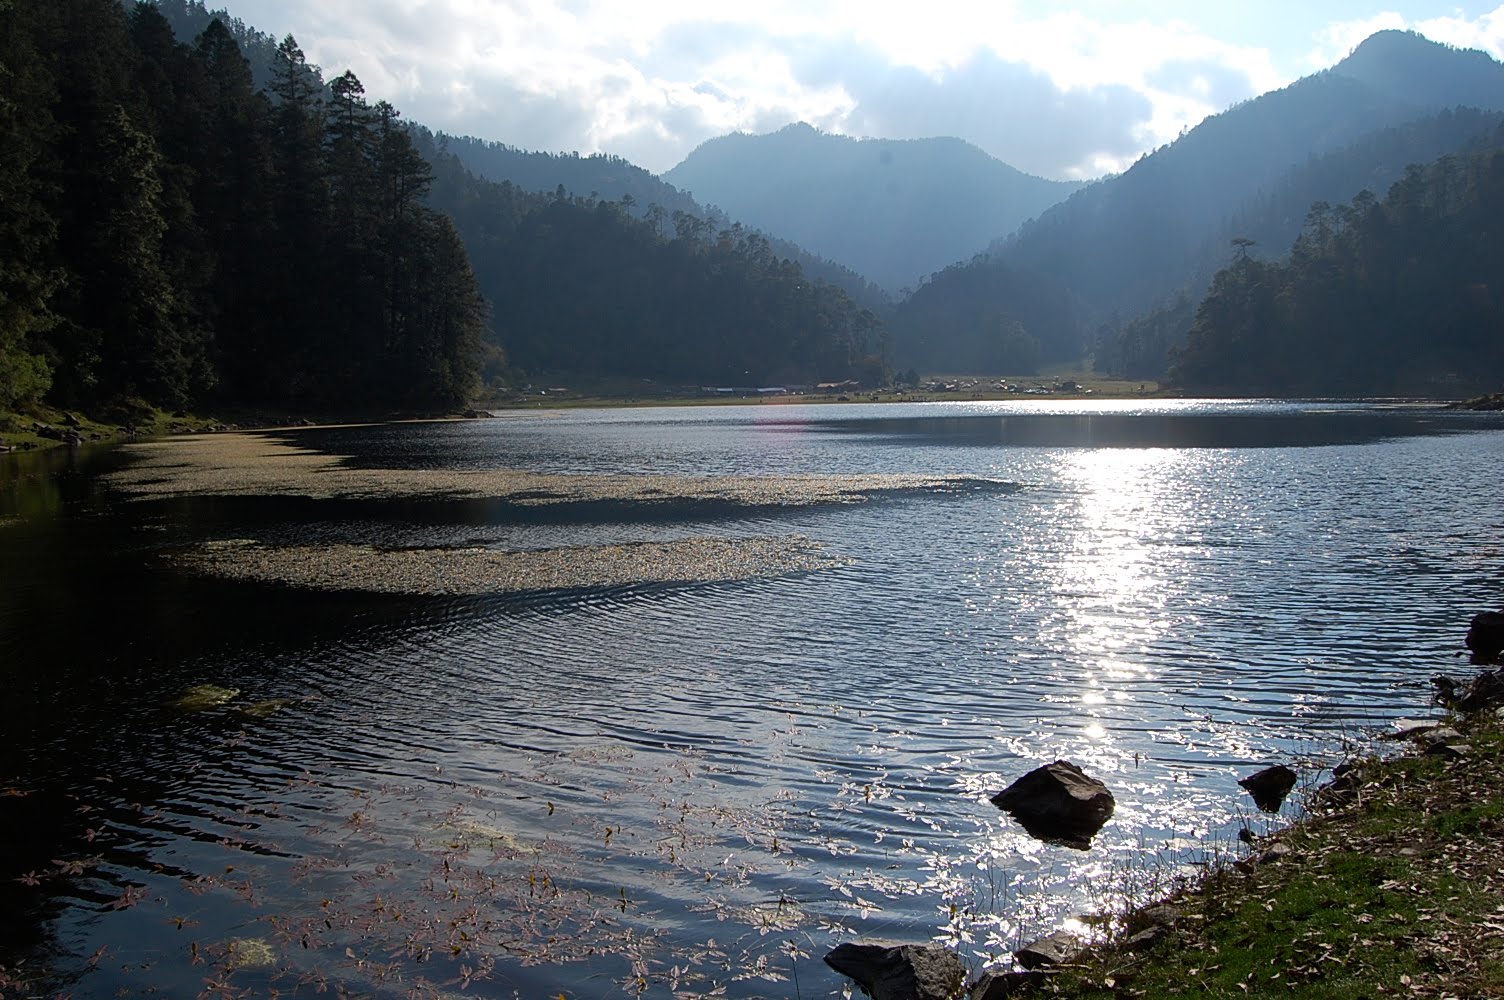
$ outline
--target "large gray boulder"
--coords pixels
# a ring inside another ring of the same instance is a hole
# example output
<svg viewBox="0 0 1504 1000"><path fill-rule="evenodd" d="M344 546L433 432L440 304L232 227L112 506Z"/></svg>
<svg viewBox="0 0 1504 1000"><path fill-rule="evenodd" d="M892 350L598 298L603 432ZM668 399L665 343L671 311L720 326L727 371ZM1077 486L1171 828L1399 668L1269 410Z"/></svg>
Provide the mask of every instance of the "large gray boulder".
<svg viewBox="0 0 1504 1000"><path fill-rule="evenodd" d="M1033 836L1083 849L1089 847L1091 839L1114 813L1115 801L1111 793L1102 782L1085 774L1078 766L1068 761L1058 760L1027 773L991 799L993 804L1008 812Z"/></svg>
<svg viewBox="0 0 1504 1000"><path fill-rule="evenodd" d="M964 995L965 968L956 954L938 946L845 942L825 955L825 962L838 972L851 978L872 1000L953 1000Z"/></svg>

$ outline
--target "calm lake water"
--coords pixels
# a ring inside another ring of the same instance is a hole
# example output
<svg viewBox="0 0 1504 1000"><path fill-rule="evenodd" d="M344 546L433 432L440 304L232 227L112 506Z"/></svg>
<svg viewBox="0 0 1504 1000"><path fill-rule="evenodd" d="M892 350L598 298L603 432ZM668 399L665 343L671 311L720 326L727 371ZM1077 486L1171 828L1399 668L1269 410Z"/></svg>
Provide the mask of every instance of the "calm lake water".
<svg viewBox="0 0 1504 1000"><path fill-rule="evenodd" d="M299 431L280 436L368 467L719 475L914 473L955 477L952 488L889 492L863 503L780 507L675 500L530 506L484 501L216 497L128 500L100 477L133 459L124 449L0 457L0 678L5 694L0 770L0 965L82 997L343 988L364 996L601 997L624 995L828 996L845 985L819 959L835 942L853 937L951 942L975 971L1028 940L1232 847L1238 827L1269 828L1234 782L1270 761L1319 763L1390 718L1425 712L1431 674L1453 668L1469 616L1499 603L1504 514L1494 485L1504 460L1504 417L1352 403L1035 403L541 411L486 421ZM839 565L753 580L446 598L313 591L196 576L167 557L203 541L518 549L790 534L811 538ZM1065 756L1112 787L1118 811L1088 852L1033 841L986 800L1027 769ZM186 713L171 702L201 683L239 690L224 706Z"/></svg>

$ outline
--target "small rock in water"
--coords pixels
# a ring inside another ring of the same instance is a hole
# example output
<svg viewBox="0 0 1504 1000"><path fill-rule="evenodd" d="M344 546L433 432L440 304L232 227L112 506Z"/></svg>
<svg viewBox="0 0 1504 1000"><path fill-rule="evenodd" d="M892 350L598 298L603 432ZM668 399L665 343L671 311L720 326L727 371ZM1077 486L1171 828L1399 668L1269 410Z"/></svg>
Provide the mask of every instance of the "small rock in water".
<svg viewBox="0 0 1504 1000"><path fill-rule="evenodd" d="M1248 791L1261 811L1268 812L1277 812L1297 781L1297 774L1285 765L1274 765L1242 779L1237 783Z"/></svg>
<svg viewBox="0 0 1504 1000"><path fill-rule="evenodd" d="M1465 640L1475 663L1491 663L1498 662L1504 650L1504 611L1486 611L1478 614L1472 620Z"/></svg>
<svg viewBox="0 0 1504 1000"><path fill-rule="evenodd" d="M1010 813L1032 836L1082 849L1089 848L1091 839L1114 813L1115 801L1111 793L1101 781L1088 776L1076 765L1068 761L1059 760L1029 772L991 799L993 804Z"/></svg>

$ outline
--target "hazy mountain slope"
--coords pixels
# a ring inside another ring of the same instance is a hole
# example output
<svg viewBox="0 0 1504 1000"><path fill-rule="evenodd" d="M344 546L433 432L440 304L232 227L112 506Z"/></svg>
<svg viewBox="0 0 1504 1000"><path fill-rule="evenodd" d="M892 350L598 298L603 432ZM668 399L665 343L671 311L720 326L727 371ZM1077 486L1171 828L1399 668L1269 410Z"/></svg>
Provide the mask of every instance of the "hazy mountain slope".
<svg viewBox="0 0 1504 1000"><path fill-rule="evenodd" d="M561 185L568 193L616 202L630 197L629 212L642 219L658 210L663 228L671 229L673 214L681 212L707 220L717 231L731 228L736 223L716 206L707 206L648 171L620 157L603 155L555 154L522 150L504 144L472 138L441 135L438 143L476 175L494 181L510 183L525 191L553 193ZM765 234L774 253L797 262L809 276L836 285L862 306L883 313L893 308L890 296L865 276L776 234Z"/></svg>
<svg viewBox="0 0 1504 1000"><path fill-rule="evenodd" d="M1455 105L1504 110L1504 67L1483 54L1449 49L1410 33L1383 32L1368 40L1339 65L1210 118L1173 143L1143 158L1124 174L1091 185L1029 223L987 255L951 269L923 287L901 308L895 331L898 359L915 356L908 345L920 338L934 344L975 335L974 329L937 330L933 326L957 315L974 327L981 315L1010 311L1009 291L1021 271L1068 290L1083 308L1072 322L1061 319L1033 332L1047 357L1069 350L1069 341L1086 342L1082 321L1091 326L1112 315L1133 316L1191 284L1203 269L1205 254L1215 248L1218 266L1226 261L1225 225L1265 191L1275 191L1291 169L1347 148L1378 130L1398 126ZM1350 180L1332 179L1328 191L1355 182L1353 190L1327 196L1345 200L1372 183L1374 169L1349 159ZM1405 164L1387 162L1376 174L1391 176ZM969 297L964 308L946 299L959 294Z"/></svg>
<svg viewBox="0 0 1504 1000"><path fill-rule="evenodd" d="M583 156L577 153L549 153L519 149L508 145L467 136L459 137L440 133L440 146L457 157L472 173L491 180L510 182L525 191L553 193L560 184L570 193L617 201L628 195L640 213L650 205L657 204L668 213L684 211L699 215L704 211L693 199L648 171L620 157L598 154Z"/></svg>
<svg viewBox="0 0 1504 1000"><path fill-rule="evenodd" d="M732 134L705 142L663 179L757 228L773 232L854 269L892 290L913 284L931 272L975 252L1074 191L1078 185L1047 180L1021 173L960 139L864 140L825 134L802 122L768 135Z"/></svg>

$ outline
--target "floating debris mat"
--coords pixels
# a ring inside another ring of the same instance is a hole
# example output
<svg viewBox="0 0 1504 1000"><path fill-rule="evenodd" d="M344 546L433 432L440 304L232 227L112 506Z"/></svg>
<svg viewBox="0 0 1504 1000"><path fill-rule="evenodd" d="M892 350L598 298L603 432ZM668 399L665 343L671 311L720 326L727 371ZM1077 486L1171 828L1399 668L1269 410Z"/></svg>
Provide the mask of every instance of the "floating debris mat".
<svg viewBox="0 0 1504 1000"><path fill-rule="evenodd" d="M517 470L366 469L353 466L341 457L311 450L266 434L230 433L147 442L126 447L138 461L106 478L112 486L138 499L192 496L297 496L322 499L397 499L414 497L499 500L522 505L616 501L655 503L679 501L715 501L751 506L801 506L862 502L878 494L911 490L945 491L996 485L984 480L903 474L755 476L600 475L539 473Z"/></svg>
<svg viewBox="0 0 1504 1000"><path fill-rule="evenodd" d="M457 596L618 587L647 584L724 582L778 576L839 566L848 562L828 555L819 544L801 535L776 537L729 538L707 537L673 541L515 551L468 548L386 549L364 545L272 546L240 539L211 542L174 554L171 560L184 568L224 578L272 583L312 589L401 594Z"/></svg>

